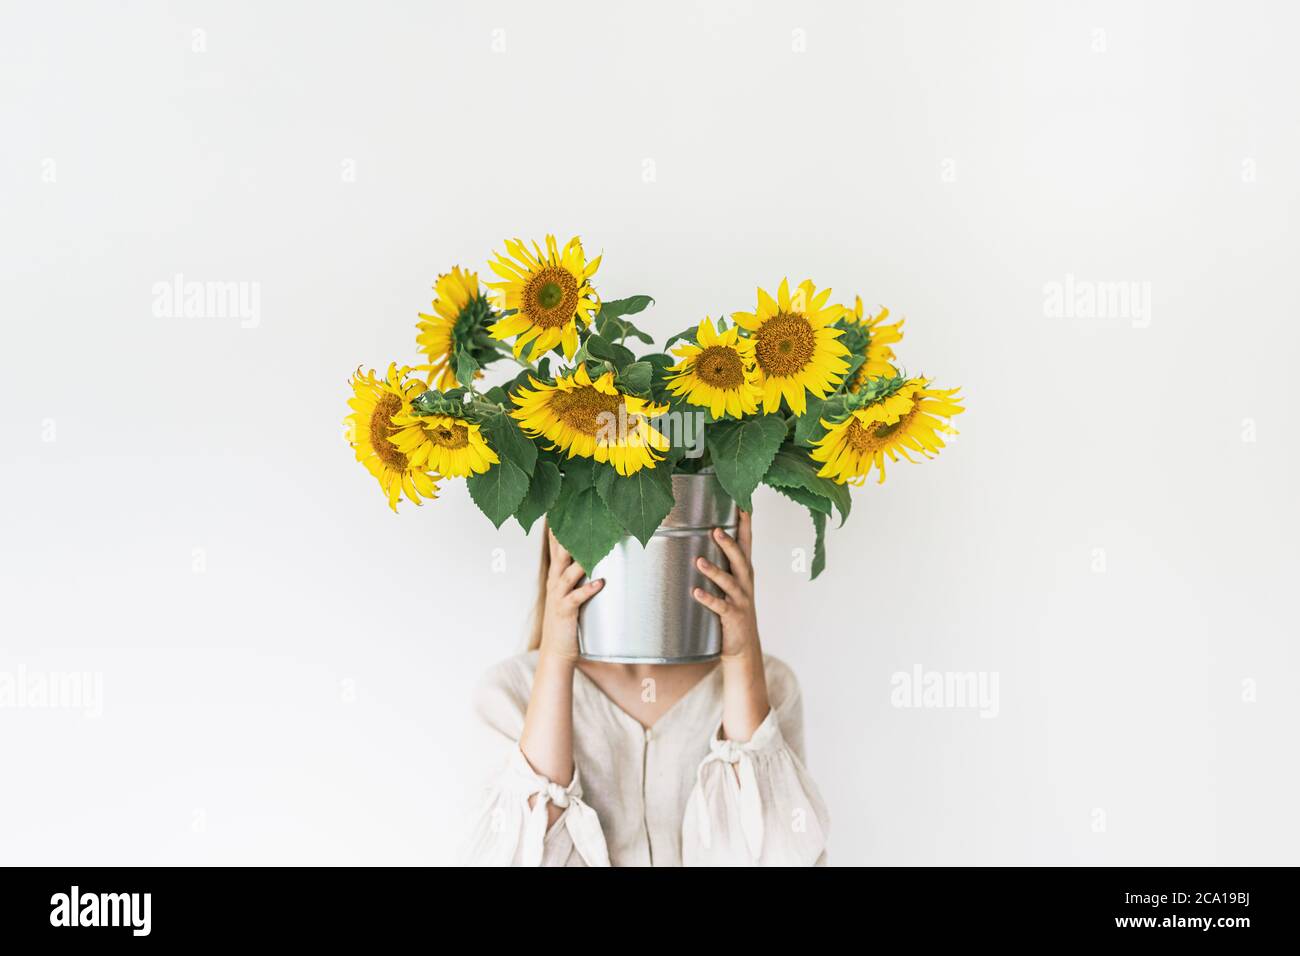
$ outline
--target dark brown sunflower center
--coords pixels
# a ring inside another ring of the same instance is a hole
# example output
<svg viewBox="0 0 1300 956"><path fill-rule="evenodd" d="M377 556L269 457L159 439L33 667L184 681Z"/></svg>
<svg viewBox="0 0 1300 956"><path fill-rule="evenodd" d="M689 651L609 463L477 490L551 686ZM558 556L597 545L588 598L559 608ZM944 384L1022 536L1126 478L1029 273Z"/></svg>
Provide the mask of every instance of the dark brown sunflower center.
<svg viewBox="0 0 1300 956"><path fill-rule="evenodd" d="M524 292L522 310L534 323L545 328L561 327L573 317L579 301L578 282L568 270L557 267L545 267L530 278Z"/></svg>
<svg viewBox="0 0 1300 956"><path fill-rule="evenodd" d="M370 442L379 458L387 465L398 470L406 470L408 463L407 456L403 453L390 441L389 437L395 429L390 418L401 409L402 401L395 395L386 392L380 399L372 413L369 425Z"/></svg>
<svg viewBox="0 0 1300 956"><path fill-rule="evenodd" d="M469 443L467 426L459 424L446 425L442 424L429 430L429 434L435 443L441 447L452 449L465 448Z"/></svg>
<svg viewBox="0 0 1300 956"><path fill-rule="evenodd" d="M741 357L735 349L723 346L711 346L702 350L695 363L695 373L705 384L722 389L734 389L744 384L744 369Z"/></svg>
<svg viewBox="0 0 1300 956"><path fill-rule="evenodd" d="M781 377L792 376L804 369L812 359L816 348L816 333L804 315L781 312L764 322L757 332L755 350L758 364L766 375Z"/></svg>
<svg viewBox="0 0 1300 956"><path fill-rule="evenodd" d="M550 402L551 409L562 422L577 431L590 436L608 432L618 425L617 418L624 401L620 395L610 395L590 386L583 386L566 391L557 391Z"/></svg>

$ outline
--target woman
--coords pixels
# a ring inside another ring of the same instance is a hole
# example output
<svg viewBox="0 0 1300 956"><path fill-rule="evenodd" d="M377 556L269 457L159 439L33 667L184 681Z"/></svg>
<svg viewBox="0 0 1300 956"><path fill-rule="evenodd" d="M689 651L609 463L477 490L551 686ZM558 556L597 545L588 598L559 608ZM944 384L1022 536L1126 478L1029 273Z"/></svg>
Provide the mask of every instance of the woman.
<svg viewBox="0 0 1300 956"><path fill-rule="evenodd" d="M825 862L826 809L803 763L801 698L793 673L784 663L761 652L754 605L751 515L741 512L737 541L718 528L712 532L730 564L731 574L701 557L697 568L723 592L721 597L696 587L693 597L721 617L723 643L721 661L678 665L626 665L580 660L577 640L578 610L603 587L603 580L584 581L584 573L549 531L545 530L537 614L529 652L504 661L489 672L477 698L478 711L502 749L502 763L469 841L467 862L486 865L806 865Z"/></svg>

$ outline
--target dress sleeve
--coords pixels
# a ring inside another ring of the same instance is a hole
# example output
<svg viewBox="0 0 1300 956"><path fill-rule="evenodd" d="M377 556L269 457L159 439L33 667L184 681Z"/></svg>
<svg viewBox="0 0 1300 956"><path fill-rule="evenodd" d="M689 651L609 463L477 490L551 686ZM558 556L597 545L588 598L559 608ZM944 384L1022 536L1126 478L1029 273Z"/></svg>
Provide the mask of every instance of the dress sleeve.
<svg viewBox="0 0 1300 956"><path fill-rule="evenodd" d="M730 865L793 866L824 865L829 820L826 807L802 760L802 707L798 689L789 674L790 690L778 700L747 743L726 740L719 725L710 739L710 751L698 767L696 784L688 800L683 823L683 864L689 866L723 866Z"/></svg>
<svg viewBox="0 0 1300 956"><path fill-rule="evenodd" d="M488 675L476 694L476 708L482 723L483 748L497 755L462 853L462 863L473 866L609 866L607 847L596 812L582 800L581 780L576 766L571 783L565 788L536 773L518 746L527 704L527 687L508 671L499 668ZM558 819L548 828L549 804L564 809Z"/></svg>

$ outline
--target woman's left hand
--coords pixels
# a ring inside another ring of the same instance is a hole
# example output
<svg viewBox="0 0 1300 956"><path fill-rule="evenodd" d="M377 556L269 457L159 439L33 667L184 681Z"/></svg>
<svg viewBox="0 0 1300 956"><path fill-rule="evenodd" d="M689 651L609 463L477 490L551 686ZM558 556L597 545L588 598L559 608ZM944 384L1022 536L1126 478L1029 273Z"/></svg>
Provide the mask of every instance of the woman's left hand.
<svg viewBox="0 0 1300 956"><path fill-rule="evenodd" d="M702 557L697 559L697 568L724 592L721 598L700 587L693 589L693 598L719 615L722 625L722 655L724 659L737 657L760 650L754 595L754 577L752 559L752 517L749 512L739 511L738 541L720 529L713 530L714 539L728 559L730 573Z"/></svg>

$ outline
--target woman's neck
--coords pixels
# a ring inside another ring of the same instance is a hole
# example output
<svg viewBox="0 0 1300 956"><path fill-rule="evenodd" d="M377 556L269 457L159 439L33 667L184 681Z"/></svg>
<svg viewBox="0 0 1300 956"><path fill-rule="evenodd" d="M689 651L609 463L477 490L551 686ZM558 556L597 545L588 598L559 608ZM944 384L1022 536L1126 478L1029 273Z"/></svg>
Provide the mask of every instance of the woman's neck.
<svg viewBox="0 0 1300 956"><path fill-rule="evenodd" d="M706 679L717 666L716 661L676 665L644 664L619 664L584 660L579 662L579 669L619 708L646 727L651 727L674 705L702 680Z"/></svg>

